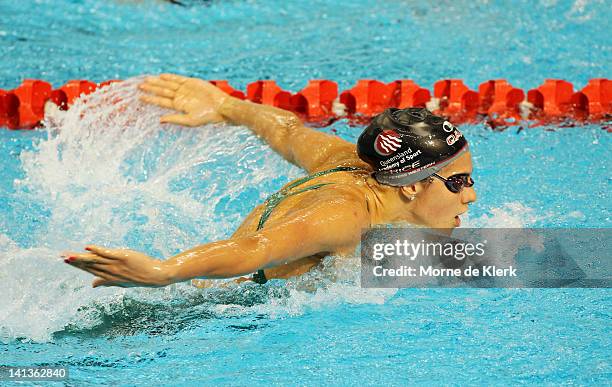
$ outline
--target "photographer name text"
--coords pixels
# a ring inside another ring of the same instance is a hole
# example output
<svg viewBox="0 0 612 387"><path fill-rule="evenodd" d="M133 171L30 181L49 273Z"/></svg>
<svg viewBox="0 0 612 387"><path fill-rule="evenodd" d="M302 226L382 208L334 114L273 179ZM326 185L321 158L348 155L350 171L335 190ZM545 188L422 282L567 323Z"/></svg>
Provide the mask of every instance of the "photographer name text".
<svg viewBox="0 0 612 387"><path fill-rule="evenodd" d="M439 268L431 266L421 266L417 268L406 266L401 266L398 268L384 268L381 266L374 266L373 271L374 277L463 277L517 277L516 268L510 266L506 268L500 268L492 265L490 266L484 266L477 268L470 266L463 268Z"/></svg>

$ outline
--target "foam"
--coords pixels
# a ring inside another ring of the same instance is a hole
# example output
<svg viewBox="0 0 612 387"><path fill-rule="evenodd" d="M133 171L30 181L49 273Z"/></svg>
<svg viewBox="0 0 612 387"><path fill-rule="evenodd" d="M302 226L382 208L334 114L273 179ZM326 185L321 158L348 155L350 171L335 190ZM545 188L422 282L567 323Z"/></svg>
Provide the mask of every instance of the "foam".
<svg viewBox="0 0 612 387"><path fill-rule="evenodd" d="M8 251L13 250L17 248L17 244L5 234L0 233L0 251Z"/></svg>
<svg viewBox="0 0 612 387"><path fill-rule="evenodd" d="M532 226L538 221L546 218L545 216L536 213L534 209L527 206L519 202L508 202L499 207L491 208L487 214L484 214L477 218L472 219L467 212L465 216L465 220L462 216L462 222L461 227L466 228L524 228Z"/></svg>
<svg viewBox="0 0 612 387"><path fill-rule="evenodd" d="M40 232L33 235L35 249L20 248L6 236L0 237L0 293L7 296L0 301L0 336L4 341L19 338L40 341L51 340L53 333L63 330L67 325L94 326L123 304L125 290L118 288L90 289L92 276L65 265L59 255L66 250L81 251L84 245L93 243L105 246L142 249L158 257L167 257L206 241L226 238L239 223L244 213L224 207L223 216L219 216L217 207L225 200L241 201L251 183L259 187L272 176L298 176L297 167L278 165L278 159L270 158L271 150L244 127L211 125L204 128L189 128L158 124L159 117L168 111L138 102L139 92L135 87L143 78L135 78L103 88L80 99L67 111L50 108L44 124L47 136L34 145L34 151L23 151L20 157L25 178L14 182L17 197L43 206L50 214ZM176 288L128 290L130 297L147 302L182 295ZM232 175L226 173L228 167L238 163L241 169ZM219 162L220 154L229 161Z"/></svg>
<svg viewBox="0 0 612 387"><path fill-rule="evenodd" d="M356 290L356 257L342 270L330 265L301 278L267 287L247 283L237 288L201 290L186 284L178 284L160 289L91 288L92 276L64 264L59 255L65 250L80 251L88 243L114 247L147 248L149 253L164 258L202 242L227 238L253 204L249 201L243 212L233 210L224 200L241 206L245 194L255 186L259 189L270 181L270 176L298 177L302 172L298 168L279 162L270 149L243 127L212 125L205 128L188 128L158 124L159 117L167 111L140 103L136 86L141 77L106 87L80 99L67 112L48 106L45 127L48 137L35 144L33 151L24 152L20 155L25 178L15 181L16 194L26 200L40 204L51 214L41 232L33 237L38 248L21 248L7 237L0 238L0 272L4 273L0 291L5 297L0 300L0 340L51 341L56 334L115 329L105 325L117 319L136 319L152 311L165 315L188 316L191 309L222 317L263 313L272 317L299 314L310 309L341 302L362 303L382 303L393 291ZM326 280L324 285L317 276L328 276L334 273L352 273L353 277L341 282ZM232 167L233 174L226 173L228 166ZM183 303L177 310L176 299ZM147 323L143 322L141 328L146 331Z"/></svg>
<svg viewBox="0 0 612 387"><path fill-rule="evenodd" d="M398 292L394 289L361 289L358 253L348 258L328 257L320 268L288 281L271 281L269 287L247 283L236 287L200 290L184 283L158 289L91 288L92 276L64 264L58 254L66 250L80 251L85 244L144 249L151 255L166 257L204 242L228 237L256 200L263 199L262 188L275 177L294 178L302 173L298 168L279 162L270 149L243 127L213 125L203 128L188 128L158 124L158 118L166 111L138 102L139 93L135 87L141 77L106 87L80 99L67 112L49 109L45 125L48 137L35 144L34 150L20 154L25 178L15 182L15 194L32 202L41 203L50 213L48 221L34 237L37 248L22 248L5 235L0 235L0 321L0 340L5 342L21 338L34 341L51 341L56 334L115 329L107 321L143 321L139 324L125 323L122 329L146 329L151 313L174 321L164 326L179 326L197 310L198 315L223 318L261 313L275 319L341 304L384 304ZM538 219L533 210L518 203L509 203L463 225L483 227L525 227ZM259 198L247 197L253 186Z"/></svg>

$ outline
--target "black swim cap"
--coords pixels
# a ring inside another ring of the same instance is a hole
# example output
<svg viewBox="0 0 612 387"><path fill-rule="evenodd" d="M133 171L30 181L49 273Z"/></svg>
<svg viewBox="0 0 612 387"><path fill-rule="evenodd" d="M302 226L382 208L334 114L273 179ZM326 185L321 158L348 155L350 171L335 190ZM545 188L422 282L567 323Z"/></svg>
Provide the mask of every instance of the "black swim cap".
<svg viewBox="0 0 612 387"><path fill-rule="evenodd" d="M405 109L389 108L374 118L370 124L359 137L357 144L357 151L360 158L370 164L375 170L374 177L379 183L395 186L402 186L409 185L424 179L438 172L468 150L468 144L461 132L453 125L442 117L434 115L425 108L409 108Z"/></svg>

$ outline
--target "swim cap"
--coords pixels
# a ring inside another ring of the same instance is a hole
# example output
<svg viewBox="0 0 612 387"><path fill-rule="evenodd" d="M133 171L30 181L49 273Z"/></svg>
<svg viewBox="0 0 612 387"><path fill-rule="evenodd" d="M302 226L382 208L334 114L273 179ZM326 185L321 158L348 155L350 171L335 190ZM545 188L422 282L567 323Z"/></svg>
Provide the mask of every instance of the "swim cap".
<svg viewBox="0 0 612 387"><path fill-rule="evenodd" d="M424 179L438 172L468 150L468 144L461 132L453 125L442 117L434 115L425 108L410 108L404 109L390 108L376 116L360 136L357 143L357 151L360 158L374 167L374 178L380 183L395 186L402 186L409 185Z"/></svg>

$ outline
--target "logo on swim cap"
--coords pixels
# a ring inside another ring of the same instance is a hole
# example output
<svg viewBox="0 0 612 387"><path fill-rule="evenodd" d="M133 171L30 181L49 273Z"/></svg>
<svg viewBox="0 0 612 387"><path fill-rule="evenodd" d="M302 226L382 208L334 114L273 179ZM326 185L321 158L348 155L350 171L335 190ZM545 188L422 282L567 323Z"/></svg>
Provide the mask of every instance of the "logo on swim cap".
<svg viewBox="0 0 612 387"><path fill-rule="evenodd" d="M402 141L398 133L393 130L383 130L376 138L374 148L377 153L382 156L387 156L393 153L398 150L401 146Z"/></svg>
<svg viewBox="0 0 612 387"><path fill-rule="evenodd" d="M444 121L443 126L444 131L449 133L454 131L456 129L453 124L448 121Z"/></svg>

